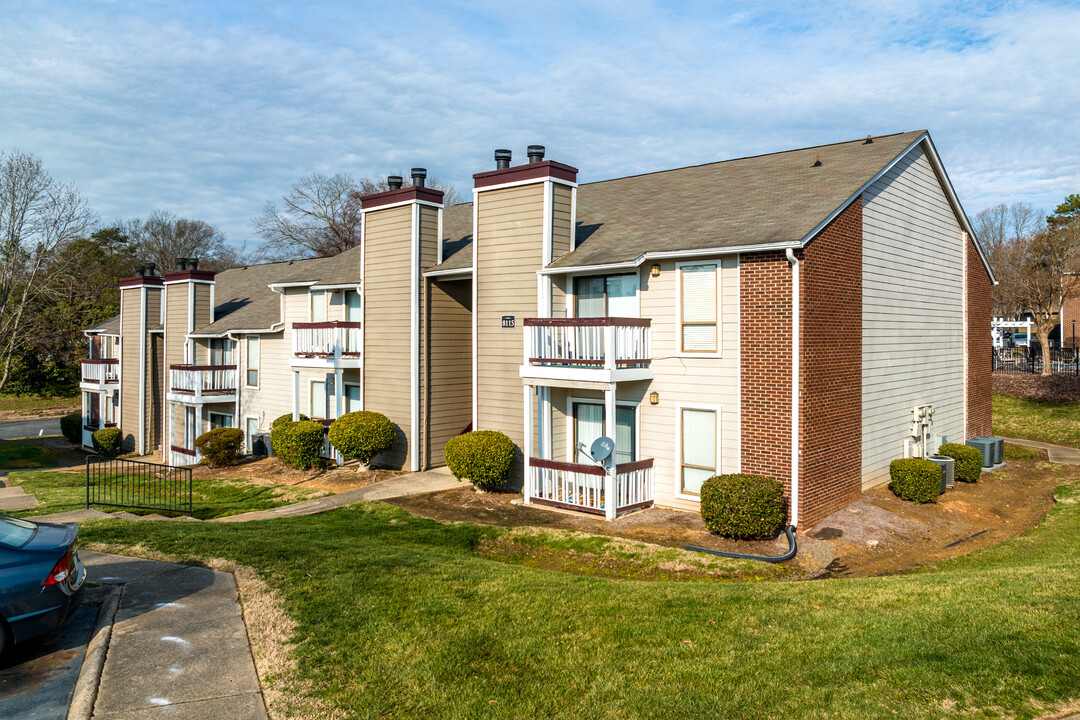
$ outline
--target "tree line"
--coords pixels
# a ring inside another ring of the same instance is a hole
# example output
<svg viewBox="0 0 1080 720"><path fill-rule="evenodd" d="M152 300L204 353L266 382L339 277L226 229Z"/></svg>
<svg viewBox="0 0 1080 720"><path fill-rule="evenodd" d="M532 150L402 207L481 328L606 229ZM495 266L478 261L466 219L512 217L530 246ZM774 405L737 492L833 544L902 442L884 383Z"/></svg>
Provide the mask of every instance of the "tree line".
<svg viewBox="0 0 1080 720"><path fill-rule="evenodd" d="M389 189L386 179L355 178L343 173L332 175L314 174L302 177L278 203L270 202L252 223L263 244L253 251L231 245L222 231L202 220L179 217L169 211L155 210L146 217L103 222L73 185L53 178L39 157L27 152L0 152L0 393L67 396L77 395L81 361L87 357L88 344L83 330L119 314L119 280L133 275L136 266L154 263L160 273L174 269L178 258L200 258L200 268L218 270L260 262L335 255L359 244L361 196ZM448 204L461 200L453 185L435 180L427 185L445 191Z"/></svg>

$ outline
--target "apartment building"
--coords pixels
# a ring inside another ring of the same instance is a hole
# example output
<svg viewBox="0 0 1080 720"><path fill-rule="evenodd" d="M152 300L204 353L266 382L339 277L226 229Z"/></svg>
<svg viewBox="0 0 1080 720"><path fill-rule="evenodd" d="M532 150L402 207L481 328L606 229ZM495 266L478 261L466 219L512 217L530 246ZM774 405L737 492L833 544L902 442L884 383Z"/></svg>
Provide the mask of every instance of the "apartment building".
<svg viewBox="0 0 1080 720"><path fill-rule="evenodd" d="M927 132L916 131L578 185L576 167L545 159L543 147L530 145L527 162L514 166L510 151L496 150L496 169L474 174L473 202L446 207L418 169L411 185L364 197L361 245L337 257L237 268L213 275L188 266L157 276L152 272L124 281L121 317L87 331L98 345L83 371L87 425L118 417L129 449L158 452L172 464L194 461L193 438L216 424L243 427L249 440L285 412L328 420L358 408L382 411L399 427L399 444L377 462L413 470L440 466L445 441L469 428L502 430L520 450L511 481L525 500L612 517L653 504L696 511L702 481L717 472L759 473L784 481L794 524L810 524L886 480L891 459L930 452L935 444L990 433L990 270ZM610 459L595 463L587 450L599 436L615 441Z"/></svg>

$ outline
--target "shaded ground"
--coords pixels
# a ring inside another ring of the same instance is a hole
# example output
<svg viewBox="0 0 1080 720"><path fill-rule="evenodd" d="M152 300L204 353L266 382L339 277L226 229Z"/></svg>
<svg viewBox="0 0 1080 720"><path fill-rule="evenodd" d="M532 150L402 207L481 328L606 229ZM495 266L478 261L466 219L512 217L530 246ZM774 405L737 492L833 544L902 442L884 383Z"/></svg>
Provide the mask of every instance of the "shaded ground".
<svg viewBox="0 0 1080 720"><path fill-rule="evenodd" d="M234 478L257 484L272 484L307 488L337 493L366 486L404 473L404 471L388 470L373 470L358 472L356 462L350 462L341 467L333 467L326 469L300 470L287 466L275 457L246 461L240 465L229 468L211 468L204 466L194 466L193 471L193 478Z"/></svg>
<svg viewBox="0 0 1080 720"><path fill-rule="evenodd" d="M800 553L793 563L795 572L803 577L842 576L866 577L906 572L1020 535L1035 526L1053 506L1053 487L1080 477L1080 468L1047 463L1043 452L1037 460L1011 460L1003 470L983 474L979 484L959 483L935 504L918 505L898 499L884 486L869 491L858 501L798 534ZM465 488L395 499L386 501L414 514L442 521L467 521L504 527L523 526L566 529L681 548L688 544L749 554L779 555L787 548L783 536L771 542L736 542L711 535L695 513L653 507L609 522L599 517L520 504L520 495L505 493L481 493Z"/></svg>
<svg viewBox="0 0 1080 720"><path fill-rule="evenodd" d="M0 469L28 469L70 466L80 465L85 462L86 455L62 437L33 437L16 441L8 440L0 440Z"/></svg>

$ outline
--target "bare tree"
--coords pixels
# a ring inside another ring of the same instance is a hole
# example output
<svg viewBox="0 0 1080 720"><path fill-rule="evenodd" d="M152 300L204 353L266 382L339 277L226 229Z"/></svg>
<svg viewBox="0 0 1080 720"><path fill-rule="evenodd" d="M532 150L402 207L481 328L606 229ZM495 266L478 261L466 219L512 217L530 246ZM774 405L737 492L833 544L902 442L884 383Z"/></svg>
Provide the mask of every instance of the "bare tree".
<svg viewBox="0 0 1080 720"><path fill-rule="evenodd" d="M178 258L200 258L200 267L212 270L221 270L243 261L243 250L237 250L227 244L225 235L212 225L200 220L177 218L175 214L165 211L155 211L145 220L135 219L124 222L124 230L134 241L138 258L144 262L154 262L162 272L173 270Z"/></svg>
<svg viewBox="0 0 1080 720"><path fill-rule="evenodd" d="M269 201L261 214L252 220L255 230L265 241L260 253L272 259L290 259L298 257L324 257L336 255L357 245L360 241L361 197L390 189L385 178L377 179L363 178L356 180L344 172L330 176L316 173L301 178L282 199L282 205ZM430 178L426 186L444 191L444 202L451 204L460 201L460 195L453 184Z"/></svg>
<svg viewBox="0 0 1080 720"><path fill-rule="evenodd" d="M999 266L1004 267L1019 246L1044 226L1041 210L1036 210L1030 203L1019 202L1009 205L1002 203L982 210L975 216L973 224L977 235L986 251L991 266L997 274ZM993 315L1012 317L1023 310L1011 302L1007 287L1003 284L993 287L992 294Z"/></svg>
<svg viewBox="0 0 1080 720"><path fill-rule="evenodd" d="M62 248L82 235L96 220L83 198L73 186L57 182L46 171L40 158L26 153L14 152L7 155L0 153L0 390L6 384L10 375L12 358L25 332L27 307L39 294L48 291L47 273L60 270L59 263L51 262Z"/></svg>

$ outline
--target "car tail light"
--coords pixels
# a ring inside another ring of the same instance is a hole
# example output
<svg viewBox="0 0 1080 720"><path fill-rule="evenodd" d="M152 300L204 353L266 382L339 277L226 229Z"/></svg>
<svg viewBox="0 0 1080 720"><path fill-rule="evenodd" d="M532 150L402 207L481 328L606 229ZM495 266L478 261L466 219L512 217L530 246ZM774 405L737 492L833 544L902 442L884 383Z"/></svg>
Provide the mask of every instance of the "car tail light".
<svg viewBox="0 0 1080 720"><path fill-rule="evenodd" d="M43 583L46 586L57 584L66 579L70 574L74 566L73 556L73 552L70 548L61 559L57 563Z"/></svg>

